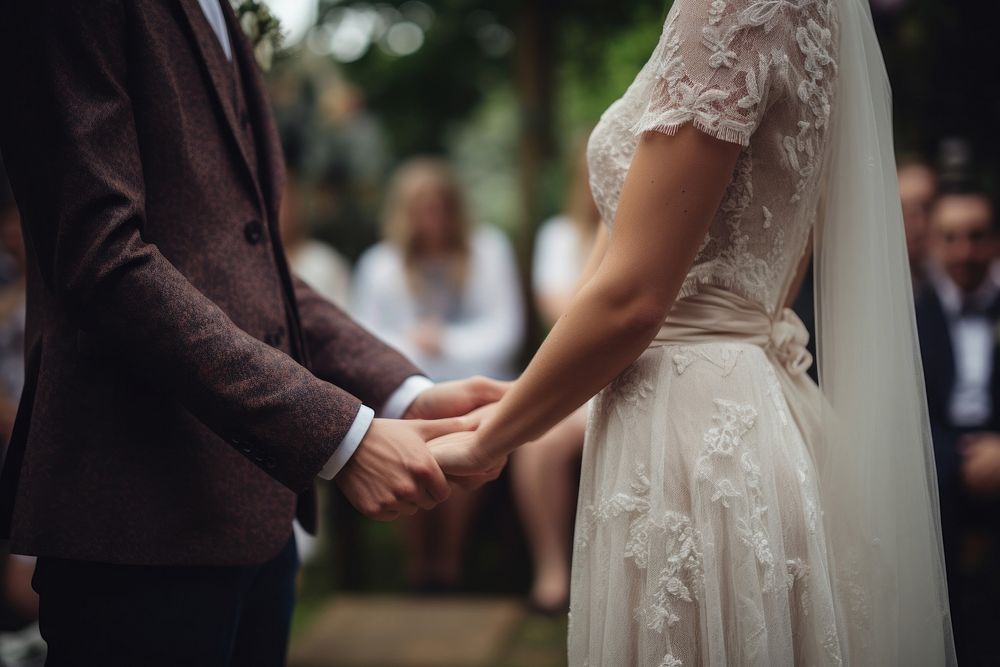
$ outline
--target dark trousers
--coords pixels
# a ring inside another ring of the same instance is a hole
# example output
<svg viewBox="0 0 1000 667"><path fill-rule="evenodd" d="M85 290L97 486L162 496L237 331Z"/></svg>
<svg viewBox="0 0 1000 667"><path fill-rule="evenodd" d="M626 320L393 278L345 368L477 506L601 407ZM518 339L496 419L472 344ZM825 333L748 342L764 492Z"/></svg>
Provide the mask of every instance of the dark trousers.
<svg viewBox="0 0 1000 667"><path fill-rule="evenodd" d="M252 566L128 566L44 558L39 558L33 584L40 597L40 630L48 645L47 667L252 667L275 667L285 664L289 627L295 599L295 579L299 563L293 537L279 555L264 564Z"/></svg>

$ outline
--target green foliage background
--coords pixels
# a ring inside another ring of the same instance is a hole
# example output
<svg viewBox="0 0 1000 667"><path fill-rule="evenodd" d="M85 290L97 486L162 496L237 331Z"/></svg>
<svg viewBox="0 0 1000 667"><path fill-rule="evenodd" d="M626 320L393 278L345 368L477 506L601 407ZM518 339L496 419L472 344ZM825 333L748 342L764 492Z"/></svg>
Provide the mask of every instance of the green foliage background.
<svg viewBox="0 0 1000 667"><path fill-rule="evenodd" d="M605 108L625 90L654 47L670 2L652 0L430 0L436 18L420 51L401 58L374 47L359 61L341 66L342 76L359 86L383 129L388 147L387 171L409 156L424 153L449 154L467 183L477 219L507 228L527 248L540 219L559 210L569 159L579 137L593 125ZM976 159L962 176L992 190L1000 143L992 126L1000 112L996 86L988 84L984 66L993 59L989 26L996 26L999 10L993 4L976 6L932 0L907 0L897 12L874 13L895 95L897 144L901 153L920 153L934 161L941 138L954 135L966 137ZM337 218L318 222L321 232L354 254L376 237L377 197L371 193L341 210ZM485 22L496 22L514 33L514 48L503 57L489 57L478 43L476 31ZM531 68L540 79L552 82L541 110L524 99ZM319 16L334 8L371 5L344 0L323 0ZM525 159L525 141L534 141L543 161L540 166ZM525 170L540 189L537 195L525 192ZM518 62L527 54L536 58L529 68ZM406 0L392 0L386 4L405 8ZM525 205L525 196L538 200Z"/></svg>

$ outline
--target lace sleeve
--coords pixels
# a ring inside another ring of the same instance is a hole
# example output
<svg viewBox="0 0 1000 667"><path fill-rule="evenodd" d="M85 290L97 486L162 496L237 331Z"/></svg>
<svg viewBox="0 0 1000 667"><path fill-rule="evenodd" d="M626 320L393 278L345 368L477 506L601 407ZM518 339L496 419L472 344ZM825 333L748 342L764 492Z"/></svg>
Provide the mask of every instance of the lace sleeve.
<svg viewBox="0 0 1000 667"><path fill-rule="evenodd" d="M672 134L689 121L699 129L716 138L746 146L768 107L768 98L775 69L787 61L785 42L788 31L782 20L782 3L774 0L676 0L651 61L654 76L646 109L632 129L637 135L650 130Z"/></svg>

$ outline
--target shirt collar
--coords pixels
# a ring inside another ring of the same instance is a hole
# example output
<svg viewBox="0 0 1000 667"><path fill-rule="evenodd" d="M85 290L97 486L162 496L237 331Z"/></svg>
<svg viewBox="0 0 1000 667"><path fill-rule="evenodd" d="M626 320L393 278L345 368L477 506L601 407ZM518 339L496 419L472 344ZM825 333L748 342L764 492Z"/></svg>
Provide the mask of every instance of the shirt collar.
<svg viewBox="0 0 1000 667"><path fill-rule="evenodd" d="M994 261L981 284L969 294L965 295L939 264L933 261L928 261L926 268L927 279L936 292L944 310L950 318L958 318L961 314L964 300L968 299L984 310L993 304L1000 295L1000 261Z"/></svg>

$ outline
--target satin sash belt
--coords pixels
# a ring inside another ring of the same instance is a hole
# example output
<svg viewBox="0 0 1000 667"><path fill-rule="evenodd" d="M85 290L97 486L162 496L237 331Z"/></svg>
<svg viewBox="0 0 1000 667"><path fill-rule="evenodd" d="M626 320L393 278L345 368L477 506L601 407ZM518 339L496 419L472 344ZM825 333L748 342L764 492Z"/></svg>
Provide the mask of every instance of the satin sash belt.
<svg viewBox="0 0 1000 667"><path fill-rule="evenodd" d="M774 318L761 306L722 288L703 286L700 292L677 301L657 335L650 344L650 348L674 344L721 343L745 343L760 346L774 366L788 407L810 451L816 456L815 446L819 443L820 393L816 385L806 373L814 360L806 347L810 336L801 320L791 309L785 308Z"/></svg>
<svg viewBox="0 0 1000 667"><path fill-rule="evenodd" d="M813 359L807 348L809 334L799 317L790 308L784 308L775 319L761 306L722 288L702 287L700 292L677 301L650 347L655 347L672 344L716 342L735 342L759 345L776 365L780 366L791 376L801 375L811 366Z"/></svg>

